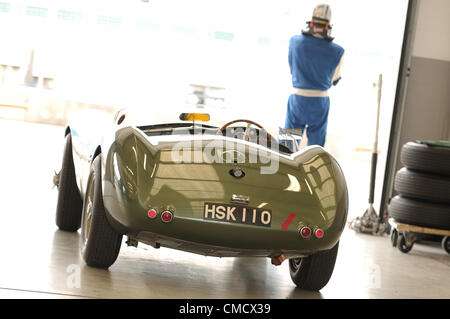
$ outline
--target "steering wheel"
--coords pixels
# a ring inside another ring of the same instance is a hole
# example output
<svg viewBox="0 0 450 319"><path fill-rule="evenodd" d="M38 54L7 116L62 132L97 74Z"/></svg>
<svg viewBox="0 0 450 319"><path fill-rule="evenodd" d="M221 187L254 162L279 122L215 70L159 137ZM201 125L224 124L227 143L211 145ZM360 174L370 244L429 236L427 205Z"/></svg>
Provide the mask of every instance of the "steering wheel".
<svg viewBox="0 0 450 319"><path fill-rule="evenodd" d="M240 119L232 121L231 121L222 126L219 130L217 134L217 135L221 135L223 136L226 129L231 125L235 123L242 122L248 123L247 124L247 126L245 130L244 136L244 140L247 141L249 140L249 128L253 125L257 127L266 134L267 138L267 141L270 142L271 140L271 135L259 124L253 121L244 119Z"/></svg>

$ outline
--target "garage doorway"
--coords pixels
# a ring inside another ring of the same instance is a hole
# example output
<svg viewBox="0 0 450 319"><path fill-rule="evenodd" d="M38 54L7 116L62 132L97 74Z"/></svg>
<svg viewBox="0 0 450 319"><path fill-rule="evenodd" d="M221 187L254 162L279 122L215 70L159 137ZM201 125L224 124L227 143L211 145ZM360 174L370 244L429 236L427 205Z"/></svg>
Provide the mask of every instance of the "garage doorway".
<svg viewBox="0 0 450 319"><path fill-rule="evenodd" d="M264 123L275 135L284 122L287 99L291 91L290 75L287 60L289 37L299 33L311 16L314 6L323 1L269 0L197 0L109 1L99 0L87 3L69 0L56 2L44 1L0 1L0 27L8 32L0 43L0 64L3 71L0 98L10 104L25 105L28 109L1 110L0 117L22 119L64 125L67 119L79 109L93 107L112 112L116 109L133 105L144 108L160 105L176 106L186 101L196 87L220 89L219 96L212 105L239 117L243 109L254 121ZM330 91L331 105L326 147L341 163L348 179L350 200L349 218L360 215L366 209L369 190L370 161L375 132L376 92L372 85L383 74L383 83L379 144L379 157L375 195L375 207L379 207L391 125L408 4L407 0L389 1L329 0L332 10L333 37L346 51L341 83ZM50 77L52 86L38 85L30 89L25 80L30 72L41 84ZM33 52L33 64L29 59Z"/></svg>

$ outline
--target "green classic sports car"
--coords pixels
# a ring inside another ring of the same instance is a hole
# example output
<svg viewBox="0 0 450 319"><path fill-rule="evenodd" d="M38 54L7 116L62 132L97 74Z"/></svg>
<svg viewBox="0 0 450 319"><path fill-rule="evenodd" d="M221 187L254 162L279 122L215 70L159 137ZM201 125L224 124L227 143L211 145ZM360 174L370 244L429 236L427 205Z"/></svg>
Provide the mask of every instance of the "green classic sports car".
<svg viewBox="0 0 450 319"><path fill-rule="evenodd" d="M297 286L305 289L318 290L326 285L333 272L340 237L345 225L348 206L347 186L343 173L335 158L321 147L313 146L293 152L260 125L250 120L234 120L220 126L212 125L207 113L178 113L175 119L166 122L142 125L132 120L126 110L121 110L112 118L98 118L91 113L72 122L66 128L62 168L55 179L58 189L56 223L60 230L76 231L81 227L81 256L89 266L107 268L117 259L124 234L128 237L127 244L136 246L140 242L156 247L166 247L209 256L228 257L254 256L271 258L273 264L278 265L288 258L291 277Z"/></svg>

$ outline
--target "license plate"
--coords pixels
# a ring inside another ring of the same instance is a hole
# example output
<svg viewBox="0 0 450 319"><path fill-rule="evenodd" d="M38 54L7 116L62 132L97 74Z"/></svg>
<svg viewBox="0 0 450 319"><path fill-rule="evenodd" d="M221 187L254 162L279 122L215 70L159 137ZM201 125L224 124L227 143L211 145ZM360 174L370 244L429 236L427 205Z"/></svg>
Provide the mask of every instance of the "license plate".
<svg viewBox="0 0 450 319"><path fill-rule="evenodd" d="M271 210L238 205L233 205L218 203L204 202L204 211L203 220L211 220L242 224L246 224L258 226L269 227L271 226L272 213Z"/></svg>

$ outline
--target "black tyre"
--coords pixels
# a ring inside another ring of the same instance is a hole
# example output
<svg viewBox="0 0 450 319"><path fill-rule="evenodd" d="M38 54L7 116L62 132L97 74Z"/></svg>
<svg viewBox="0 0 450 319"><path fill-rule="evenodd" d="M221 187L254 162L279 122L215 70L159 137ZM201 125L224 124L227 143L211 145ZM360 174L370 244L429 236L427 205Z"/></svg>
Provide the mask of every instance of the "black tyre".
<svg viewBox="0 0 450 319"><path fill-rule="evenodd" d="M398 246L397 245L398 239L398 231L396 229L392 229L391 232L391 238L390 236L391 241L391 245L394 247Z"/></svg>
<svg viewBox="0 0 450 319"><path fill-rule="evenodd" d="M435 146L431 146L414 142L409 142L403 145L401 153L401 161L407 168L420 171L427 173L432 173L442 175L450 176L450 148Z"/></svg>
<svg viewBox="0 0 450 319"><path fill-rule="evenodd" d="M398 238L398 241L397 246L400 251L404 253L406 253L410 252L413 247L413 244L411 243L407 243L405 238L404 235L400 234Z"/></svg>
<svg viewBox="0 0 450 319"><path fill-rule="evenodd" d="M56 224L59 229L67 231L76 231L80 228L81 218L81 214L83 202L77 185L73 160L71 134L67 134L65 141L62 164L61 170L59 174L58 191L58 198L56 212Z"/></svg>
<svg viewBox="0 0 450 319"><path fill-rule="evenodd" d="M443 248L446 252L450 254L450 238L449 236L445 236L442 240L441 244Z"/></svg>
<svg viewBox="0 0 450 319"><path fill-rule="evenodd" d="M389 213L396 221L425 227L450 230L450 205L445 205L421 201L400 196L396 196L391 201L389 208Z"/></svg>
<svg viewBox="0 0 450 319"><path fill-rule="evenodd" d="M396 173L395 182L395 189L402 195L413 198L422 199L439 203L450 203L450 178L436 175L422 173L403 168Z"/></svg>
<svg viewBox="0 0 450 319"><path fill-rule="evenodd" d="M80 243L82 257L88 266L102 268L108 268L114 263L118 256L120 249L122 239L122 235L117 232L112 228L107 219L105 209L103 203L103 199L101 181L101 165L100 158L98 155L91 165L86 191L85 199L83 207Z"/></svg>
<svg viewBox="0 0 450 319"><path fill-rule="evenodd" d="M337 255L339 242L330 250L317 253L307 257L301 258L290 259L289 264L290 274L293 281L299 288L310 290L315 290L317 291L323 288L328 282L333 272Z"/></svg>

